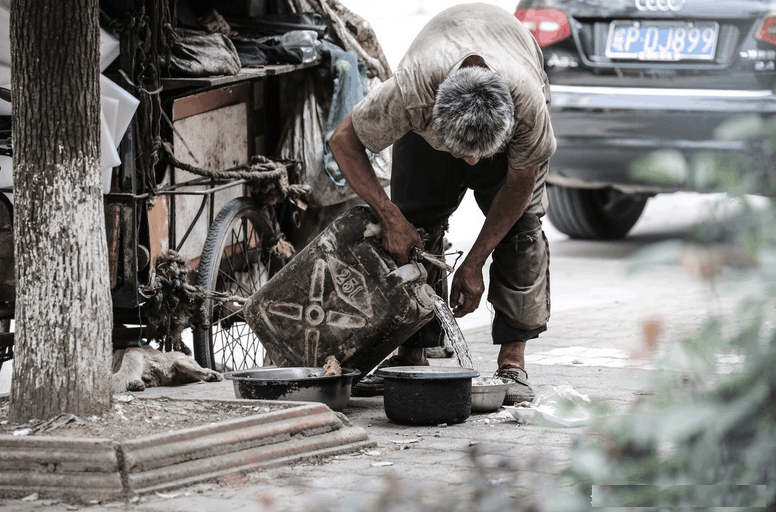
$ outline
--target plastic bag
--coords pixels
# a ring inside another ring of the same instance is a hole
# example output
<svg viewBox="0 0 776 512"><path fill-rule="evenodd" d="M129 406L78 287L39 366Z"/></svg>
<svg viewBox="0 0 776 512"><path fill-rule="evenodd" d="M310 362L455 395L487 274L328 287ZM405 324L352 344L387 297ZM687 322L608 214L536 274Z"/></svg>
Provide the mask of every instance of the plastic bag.
<svg viewBox="0 0 776 512"><path fill-rule="evenodd" d="M365 63L359 61L356 52L346 51L329 42L324 42L324 48L331 55L330 62L330 73L333 79L333 91L328 113L324 123L324 168L336 185L345 185L345 180L334 157L328 144L329 140L341 122L352 111L353 107L370 93ZM374 160L372 153L368 152L370 160Z"/></svg>
<svg viewBox="0 0 776 512"><path fill-rule="evenodd" d="M273 36L254 39L241 36L232 37L232 41L238 54L243 67L261 66L269 64L299 64L311 62L320 56L322 44L316 37L316 32L298 30L289 32L281 36Z"/></svg>
<svg viewBox="0 0 776 512"><path fill-rule="evenodd" d="M280 37L280 44L291 51L298 52L301 58L301 63L306 63L314 61L320 54L322 44L317 38L317 32L309 30L296 30L285 33Z"/></svg>
<svg viewBox="0 0 776 512"><path fill-rule="evenodd" d="M578 427L588 425L592 418L592 413L589 408L590 400L587 395L582 395L569 385L555 386L549 395L535 398L529 407L519 407L503 406L518 422L540 426L555 427Z"/></svg>
<svg viewBox="0 0 776 512"><path fill-rule="evenodd" d="M318 85L315 78L307 76L302 83L293 85L286 81L282 87L290 97L281 104L288 107L288 121L282 133L277 153L278 157L296 160L302 163L301 170L301 181L310 186L311 190L305 197L305 201L311 206L321 208L343 203L357 196L346 182L338 186L324 167L324 115L316 97L315 90ZM390 147L371 159L372 165L381 186L387 186L390 182Z"/></svg>

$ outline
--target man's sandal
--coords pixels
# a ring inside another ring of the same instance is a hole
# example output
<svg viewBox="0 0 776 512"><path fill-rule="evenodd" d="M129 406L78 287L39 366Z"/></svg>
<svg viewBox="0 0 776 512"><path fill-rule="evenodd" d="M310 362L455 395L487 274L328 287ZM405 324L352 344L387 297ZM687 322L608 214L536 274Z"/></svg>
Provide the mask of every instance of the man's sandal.
<svg viewBox="0 0 776 512"><path fill-rule="evenodd" d="M534 399L535 394L529 383L527 374L524 369L514 365L506 365L501 367L495 372L494 377L513 384L508 389L504 400L503 405L514 405L515 403L530 402Z"/></svg>
<svg viewBox="0 0 776 512"><path fill-rule="evenodd" d="M383 395L384 387L384 383L383 378L370 373L354 385L351 390L351 396L358 397L370 397ZM394 355L379 364L376 369L389 367L414 366L402 356ZM424 366L429 366L427 359Z"/></svg>

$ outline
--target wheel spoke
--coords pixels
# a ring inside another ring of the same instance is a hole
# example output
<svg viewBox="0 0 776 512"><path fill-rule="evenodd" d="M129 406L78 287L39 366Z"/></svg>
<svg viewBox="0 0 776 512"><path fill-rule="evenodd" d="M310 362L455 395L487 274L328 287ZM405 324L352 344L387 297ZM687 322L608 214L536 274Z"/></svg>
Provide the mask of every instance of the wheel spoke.
<svg viewBox="0 0 776 512"><path fill-rule="evenodd" d="M249 283L249 288L252 292L258 289L257 284L253 277L253 264L252 266L250 255L253 254L253 250L251 242L255 233L255 231L250 223L245 220L243 226L244 230L243 234L244 242L244 250L245 274ZM257 254L257 261L261 260L261 254Z"/></svg>
<svg viewBox="0 0 776 512"><path fill-rule="evenodd" d="M233 317L241 318L241 313L240 309L235 311L229 311L231 312L225 315L219 315L218 320L219 318L219 323L227 320ZM221 309L225 309L229 310L227 308L223 308Z"/></svg>
<svg viewBox="0 0 776 512"><path fill-rule="evenodd" d="M230 268L229 267L230 273L228 274L234 275L235 271L233 264L233 255L235 243L235 236L233 228L229 233L229 242L224 249L224 253L222 256L222 264L224 259L225 259ZM219 266L220 270L223 266L223 264Z"/></svg>
<svg viewBox="0 0 776 512"><path fill-rule="evenodd" d="M215 353L219 361L227 367L236 370L259 366L263 365L264 351L258 340L246 323L238 321L227 329L217 328L213 332L216 348Z"/></svg>
<svg viewBox="0 0 776 512"><path fill-rule="evenodd" d="M250 270L242 271L242 269L250 269L250 256L247 242L248 238L249 226L247 219L240 219L241 224L230 230L229 242L224 250L224 258L228 267L229 271L225 273L223 263L219 268L219 274L225 283L224 288L228 286L228 290L223 290L245 297L249 297L257 289L256 284L252 279L248 287L241 280L237 278L238 274L244 276L247 272L250 278ZM242 260L242 265L234 265L238 257ZM255 231L251 227L250 231Z"/></svg>
<svg viewBox="0 0 776 512"><path fill-rule="evenodd" d="M271 276L268 255L263 252L263 234L271 229L269 224L255 224L265 218L253 207L244 205L247 201L243 199L230 218L226 216L220 230L216 230L220 235L215 262L208 267L215 274L204 280L212 290L242 297L250 297L266 283ZM265 365L266 352L260 340L245 321L240 305L232 302L217 303L210 300L212 327L206 332L213 364L220 370L239 370Z"/></svg>
<svg viewBox="0 0 776 512"><path fill-rule="evenodd" d="M219 323L213 327L213 334L214 350L219 361L226 366L234 370L245 369L262 365L264 358L264 350L256 336L245 322L239 309L234 311L221 307L225 311L219 318ZM246 288L242 281L225 272L221 272L224 283L230 283L238 287L237 295L251 296L252 290L258 290L262 282L253 278L253 272L250 272L250 289ZM268 274L268 269L259 263L259 275Z"/></svg>

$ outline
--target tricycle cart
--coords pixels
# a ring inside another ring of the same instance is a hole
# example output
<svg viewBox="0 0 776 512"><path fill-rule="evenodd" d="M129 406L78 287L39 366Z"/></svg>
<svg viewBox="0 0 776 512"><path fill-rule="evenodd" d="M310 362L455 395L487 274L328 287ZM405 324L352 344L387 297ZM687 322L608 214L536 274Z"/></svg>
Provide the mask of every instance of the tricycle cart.
<svg viewBox="0 0 776 512"><path fill-rule="evenodd" d="M301 52L301 62L269 62L218 74L181 72L181 64L173 65L182 44L201 36L177 28L186 13L224 20L249 20L249 29L234 39L244 43L246 32L255 38L260 26L276 33L302 28L333 35L333 39L370 64L370 76L384 79L389 71L372 31L362 20L337 4L337 11L325 2L247 0L226 2L102 0L100 25L120 42L118 57L102 74L140 101L117 150L121 163L112 168L104 200L114 317L114 348L157 340L164 349L191 349L200 365L223 371L260 366L268 362L260 341L241 317L242 299L253 295L292 255L294 250L309 241L325 221L349 205L355 195L345 186L329 183L333 191L326 200L311 199L310 189L320 188L324 139L319 125L317 139L304 131L321 123L311 114L315 96L331 89L330 65L318 42ZM0 365L12 358L14 297L11 187L0 187ZM169 317L177 313L167 300L183 287L201 296L209 322ZM10 154L10 122L6 131L0 124L0 137L5 137L5 153ZM181 329L193 325L190 341L178 345ZM190 272L166 273L182 261Z"/></svg>

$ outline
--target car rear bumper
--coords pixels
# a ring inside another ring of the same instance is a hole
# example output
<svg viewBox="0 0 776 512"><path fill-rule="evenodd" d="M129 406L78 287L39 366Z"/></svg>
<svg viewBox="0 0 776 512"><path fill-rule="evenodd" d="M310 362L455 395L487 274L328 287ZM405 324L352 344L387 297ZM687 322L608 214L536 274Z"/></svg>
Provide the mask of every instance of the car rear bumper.
<svg viewBox="0 0 776 512"><path fill-rule="evenodd" d="M551 162L550 183L581 188L614 186L625 191L654 192L665 190L654 185L632 179L629 170L630 163L657 150L674 149L690 157L694 153L709 151L740 153L766 158L762 144L748 140L718 140L714 131L723 123L739 115L755 113L769 115L776 114L776 97L771 90L743 91L563 86L555 86L551 87L552 97L552 123L559 147Z"/></svg>
<svg viewBox="0 0 776 512"><path fill-rule="evenodd" d="M776 95L770 90L733 91L729 90L634 88L599 87L551 85L553 109L619 109L702 112L714 111L719 112L776 112Z"/></svg>

